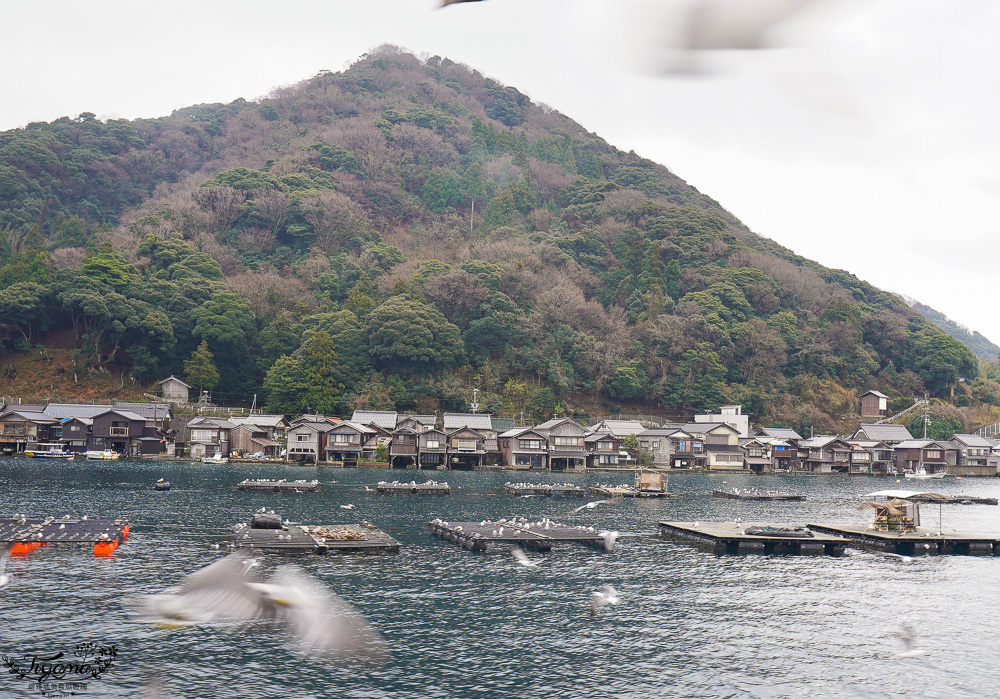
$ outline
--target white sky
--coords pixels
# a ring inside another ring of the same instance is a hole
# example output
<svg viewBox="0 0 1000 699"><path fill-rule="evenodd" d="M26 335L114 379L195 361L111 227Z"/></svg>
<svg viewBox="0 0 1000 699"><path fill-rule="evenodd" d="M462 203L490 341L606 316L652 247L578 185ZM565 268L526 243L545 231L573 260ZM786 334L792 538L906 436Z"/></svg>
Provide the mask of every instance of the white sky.
<svg viewBox="0 0 1000 699"><path fill-rule="evenodd" d="M718 52L703 60L704 77L663 77L649 67L685 0L489 0L438 9L436 0L175 0L171 3L51 0L7 7L0 51L0 130L92 110L100 117L154 117L191 104L264 96L272 87L299 81L323 69L338 70L383 42L465 63L565 113L616 146L657 161L722 204L755 231L827 266L845 269L880 287L910 295L1000 343L1000 314L992 313L1000 188L1000 40L1000 4L993 0L829 0L810 24L801 19L782 27L788 48L753 52Z"/></svg>

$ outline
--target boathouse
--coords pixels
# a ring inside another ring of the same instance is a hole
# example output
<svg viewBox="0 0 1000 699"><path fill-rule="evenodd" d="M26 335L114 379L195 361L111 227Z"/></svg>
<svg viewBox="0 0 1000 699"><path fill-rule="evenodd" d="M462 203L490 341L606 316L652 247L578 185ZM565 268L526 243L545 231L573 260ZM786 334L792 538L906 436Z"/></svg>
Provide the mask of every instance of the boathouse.
<svg viewBox="0 0 1000 699"><path fill-rule="evenodd" d="M509 430L500 435L499 442L504 464L509 466L526 467L533 470L544 470L548 468L548 445L546 435L532 428L522 427Z"/></svg>
<svg viewBox="0 0 1000 699"><path fill-rule="evenodd" d="M546 436L548 444L550 470L559 470L580 469L585 467L586 459L586 449L585 438L589 432L581 425L570 418L556 418L538 425L534 429Z"/></svg>

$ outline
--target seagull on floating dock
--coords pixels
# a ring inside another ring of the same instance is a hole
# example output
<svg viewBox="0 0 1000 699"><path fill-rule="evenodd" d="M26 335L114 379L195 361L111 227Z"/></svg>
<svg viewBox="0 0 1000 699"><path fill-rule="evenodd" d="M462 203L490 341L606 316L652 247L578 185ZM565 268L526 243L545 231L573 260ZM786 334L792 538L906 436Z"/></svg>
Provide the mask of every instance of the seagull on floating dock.
<svg viewBox="0 0 1000 699"><path fill-rule="evenodd" d="M261 618L278 620L288 628L300 651L314 658L337 663L352 661L381 666L389 658L383 639L353 608L314 578L292 565L280 566L267 583L254 580L247 574L259 561L238 553L225 557L185 578L173 592L132 597L128 602L132 612L161 627L179 628L214 620L245 622Z"/></svg>
<svg viewBox="0 0 1000 699"><path fill-rule="evenodd" d="M523 550L518 547L514 547L511 552L513 556L520 565L527 568L537 568L542 561L543 560L533 560L529 559Z"/></svg>
<svg viewBox="0 0 1000 699"><path fill-rule="evenodd" d="M591 618L595 618L602 607L611 604L618 604L620 600L617 590L609 584L603 586L601 592L595 591L591 593L591 603L590 614Z"/></svg>
<svg viewBox="0 0 1000 699"><path fill-rule="evenodd" d="M569 514L575 514L585 509L594 509L602 504L620 504L623 500L623 498L619 497L615 498L589 502L581 506L571 510Z"/></svg>

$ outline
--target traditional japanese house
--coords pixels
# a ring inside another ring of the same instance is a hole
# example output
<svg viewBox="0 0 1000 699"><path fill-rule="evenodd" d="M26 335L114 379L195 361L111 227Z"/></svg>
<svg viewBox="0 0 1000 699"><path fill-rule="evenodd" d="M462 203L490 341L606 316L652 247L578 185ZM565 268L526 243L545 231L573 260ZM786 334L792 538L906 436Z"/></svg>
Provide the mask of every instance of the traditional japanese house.
<svg viewBox="0 0 1000 699"><path fill-rule="evenodd" d="M282 415L255 414L241 417L230 417L229 421L237 425L244 425L252 427L254 433L263 433L266 439L279 443L285 439L289 424Z"/></svg>
<svg viewBox="0 0 1000 699"><path fill-rule="evenodd" d="M956 465L959 449L950 443L931 440L918 440L914 439L902 442L894 445L896 472L910 472L915 473L924 472L930 474L945 472L950 473L952 468Z"/></svg>
<svg viewBox="0 0 1000 699"><path fill-rule="evenodd" d="M851 440L874 441L878 441L893 445L905 441L912 440L913 438L905 426L896 424L861 424L852 436Z"/></svg>
<svg viewBox="0 0 1000 699"><path fill-rule="evenodd" d="M957 450L957 463L949 472L957 476L997 476L996 464L991 459L993 452L993 445L986 438L972 434L955 434L952 438L951 443Z"/></svg>
<svg viewBox="0 0 1000 699"><path fill-rule="evenodd" d="M663 469L672 467L672 454L673 438L677 435L682 435L690 440L690 436L676 428L652 428L643 430L637 436L639 454L649 457L654 467Z"/></svg>
<svg viewBox="0 0 1000 699"><path fill-rule="evenodd" d="M94 416L87 445L88 450L95 451L111 450L123 455L141 455L158 454L164 452L166 439L152 423L147 428L147 420L143 416L127 410L111 409Z"/></svg>
<svg viewBox="0 0 1000 699"><path fill-rule="evenodd" d="M419 464L418 459L418 432L410 427L400 427L392 432L389 448L389 459L391 468L417 468Z"/></svg>
<svg viewBox="0 0 1000 699"><path fill-rule="evenodd" d="M765 473L770 473L774 471L774 465L772 457L772 443L765 438L749 438L740 440L740 445L743 450L744 469L758 474Z"/></svg>
<svg viewBox="0 0 1000 699"><path fill-rule="evenodd" d="M355 410L350 421L358 424L376 426L384 430L387 435L397 428L398 414L394 411L377 411Z"/></svg>
<svg viewBox="0 0 1000 699"><path fill-rule="evenodd" d="M486 437L476 430L466 427L462 427L447 433L447 464L450 469L467 470L472 470L480 468L484 465L486 453Z"/></svg>
<svg viewBox="0 0 1000 699"><path fill-rule="evenodd" d="M551 470L561 470L585 468L586 460L586 449L585 438L589 431L574 420L567 418L556 418L538 425L533 429L545 435L548 443L549 459L549 466Z"/></svg>
<svg viewBox="0 0 1000 699"><path fill-rule="evenodd" d="M325 445L324 452L326 461L340 463L346 466L356 466L359 460L373 459L378 432L375 428L350 421L343 421L328 427L325 436Z"/></svg>
<svg viewBox="0 0 1000 699"><path fill-rule="evenodd" d="M851 474L862 474L885 475L894 469L894 453L893 446L880 441L856 440L847 440L852 447L851 462Z"/></svg>
<svg viewBox="0 0 1000 699"><path fill-rule="evenodd" d="M739 445L739 432L737 428L725 423L702 423L696 422L683 425L681 429L692 436L692 441L699 444L701 451L701 456L694 456L693 460L696 468L704 468L724 470L743 470L743 453Z"/></svg>
<svg viewBox="0 0 1000 699"><path fill-rule="evenodd" d="M397 428L407 427L417 433L420 433L435 427L437 419L435 415L403 415L398 417Z"/></svg>
<svg viewBox="0 0 1000 699"><path fill-rule="evenodd" d="M548 445L546 435L532 428L520 427L502 433L499 437L499 442L504 464L510 466L527 467L534 470L544 470L548 468Z"/></svg>
<svg viewBox="0 0 1000 699"><path fill-rule="evenodd" d="M418 468L423 469L447 468L447 436L443 430L432 428L418 434L418 448L417 452L418 462Z"/></svg>
<svg viewBox="0 0 1000 699"><path fill-rule="evenodd" d="M789 441L796 441L804 439L794 430L789 428L770 427L760 430L757 434L758 438L760 436L779 439Z"/></svg>
<svg viewBox="0 0 1000 699"><path fill-rule="evenodd" d="M304 415L292 422L287 434L286 462L310 462L317 463L325 457L327 433L333 426L323 415Z"/></svg>
<svg viewBox="0 0 1000 699"><path fill-rule="evenodd" d="M501 455L498 440L498 432L493 428L491 415L480 413L445 413L442 419L442 429L450 435L453 431L461 427L469 427L484 437L484 457L481 465L495 465L501 463Z"/></svg>
<svg viewBox="0 0 1000 699"><path fill-rule="evenodd" d="M621 443L621 438L610 432L589 434L584 438L587 449L586 464L587 468L615 468L619 466Z"/></svg>
<svg viewBox="0 0 1000 699"><path fill-rule="evenodd" d="M819 435L809 439L801 440L798 445L799 449L804 453L798 470L813 473L830 473L839 472L848 473L850 469L852 447L847 441L832 435Z"/></svg>
<svg viewBox="0 0 1000 699"><path fill-rule="evenodd" d="M76 453L83 453L87 451L94 419L81 417L64 418L61 424L62 428L60 440L64 445L64 450Z"/></svg>
<svg viewBox="0 0 1000 699"><path fill-rule="evenodd" d="M236 426L226 418L198 416L189 421L186 425L186 440L189 456L198 459L204 456L211 456L219 452L222 456L230 456L230 433Z"/></svg>
<svg viewBox="0 0 1000 699"><path fill-rule="evenodd" d="M870 390L860 396L860 402L861 408L860 413L862 418L875 418L886 417L888 414L888 396L878 391Z"/></svg>
<svg viewBox="0 0 1000 699"><path fill-rule="evenodd" d="M185 404L189 402L190 392L193 386L172 375L158 382L160 386L162 398L167 401L176 403Z"/></svg>
<svg viewBox="0 0 1000 699"><path fill-rule="evenodd" d="M9 409L0 416L0 449L4 453L21 453L28 449L35 448L36 443L50 442L50 428L54 425L58 424L58 420L45 416L41 411L33 411L25 409L20 406L12 406L18 409Z"/></svg>
<svg viewBox="0 0 1000 699"><path fill-rule="evenodd" d="M589 428L592 432L606 434L610 434L620 439L630 435L637 436L647 429L641 422L634 420L625 420L605 419Z"/></svg>
<svg viewBox="0 0 1000 699"><path fill-rule="evenodd" d="M270 438L266 430L252 423L237 423L235 428L230 431L230 444L231 452L243 455L254 455L258 454L268 458L276 457L280 448L279 442Z"/></svg>

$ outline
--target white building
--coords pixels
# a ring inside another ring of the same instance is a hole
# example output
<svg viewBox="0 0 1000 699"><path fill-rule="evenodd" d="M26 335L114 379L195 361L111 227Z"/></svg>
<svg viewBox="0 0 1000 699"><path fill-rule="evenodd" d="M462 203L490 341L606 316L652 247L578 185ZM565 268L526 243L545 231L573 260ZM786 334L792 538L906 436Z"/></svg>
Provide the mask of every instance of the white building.
<svg viewBox="0 0 1000 699"><path fill-rule="evenodd" d="M720 414L713 414L695 415L695 423L723 423L732 427L738 431L739 437L745 438L750 436L749 423L749 416L743 414L741 405L721 406Z"/></svg>

